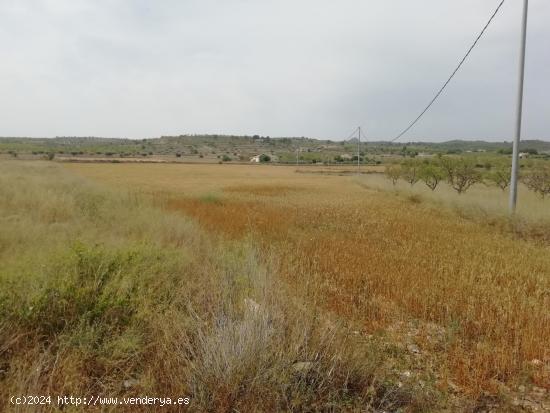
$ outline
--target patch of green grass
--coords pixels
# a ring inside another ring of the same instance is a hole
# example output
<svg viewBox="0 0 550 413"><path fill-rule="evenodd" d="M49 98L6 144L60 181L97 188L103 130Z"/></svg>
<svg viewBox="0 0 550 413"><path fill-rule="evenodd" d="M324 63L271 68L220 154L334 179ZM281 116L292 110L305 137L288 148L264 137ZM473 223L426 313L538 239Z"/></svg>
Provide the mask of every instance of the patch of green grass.
<svg viewBox="0 0 550 413"><path fill-rule="evenodd" d="M199 198L202 203L209 204L222 205L223 203L222 198L218 195L213 193L210 193L203 195Z"/></svg>

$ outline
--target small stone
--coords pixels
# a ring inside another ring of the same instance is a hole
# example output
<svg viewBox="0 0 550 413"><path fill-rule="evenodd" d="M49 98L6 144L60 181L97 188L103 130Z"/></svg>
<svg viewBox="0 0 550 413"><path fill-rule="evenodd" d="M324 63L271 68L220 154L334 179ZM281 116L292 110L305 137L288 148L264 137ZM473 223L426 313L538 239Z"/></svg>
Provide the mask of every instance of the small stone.
<svg viewBox="0 0 550 413"><path fill-rule="evenodd" d="M541 387L534 386L532 389L532 393L538 396L540 396L542 397L546 395L547 391L545 388L541 388Z"/></svg>
<svg viewBox="0 0 550 413"><path fill-rule="evenodd" d="M252 315L256 315L260 313L261 311L261 306L256 302L252 299L248 298L245 298L244 301L245 308L246 312L247 312Z"/></svg>
<svg viewBox="0 0 550 413"><path fill-rule="evenodd" d="M409 379L412 375L413 374L409 371L405 371L400 374L401 378L405 380L405 379Z"/></svg>
<svg viewBox="0 0 550 413"><path fill-rule="evenodd" d="M313 367L314 363L312 362L295 362L292 367L294 371L301 373L304 373L308 371Z"/></svg>
<svg viewBox="0 0 550 413"><path fill-rule="evenodd" d="M408 344L407 347L408 351L413 354L420 354L421 352L419 348L414 344Z"/></svg>
<svg viewBox="0 0 550 413"><path fill-rule="evenodd" d="M460 390L459 386L454 383L455 382L449 381L447 382L448 386L451 392L456 394L460 392Z"/></svg>
<svg viewBox="0 0 550 413"><path fill-rule="evenodd" d="M126 379L128 380L124 380L123 384L126 389L132 388L138 384L138 380L132 379Z"/></svg>
<svg viewBox="0 0 550 413"><path fill-rule="evenodd" d="M540 405L537 401L529 399L530 398L526 398L520 402L520 406L524 409L531 412L540 412L544 410L541 410Z"/></svg>

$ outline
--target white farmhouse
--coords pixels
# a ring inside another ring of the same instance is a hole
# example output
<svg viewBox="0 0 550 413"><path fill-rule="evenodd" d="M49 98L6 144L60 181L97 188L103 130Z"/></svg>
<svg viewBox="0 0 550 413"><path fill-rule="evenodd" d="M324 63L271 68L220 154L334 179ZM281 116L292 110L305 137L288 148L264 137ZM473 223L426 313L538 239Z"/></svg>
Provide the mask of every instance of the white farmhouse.
<svg viewBox="0 0 550 413"><path fill-rule="evenodd" d="M272 154L270 155L268 155L264 153L263 153L250 158L250 162L253 163L261 163L262 161L262 157L267 157L268 160L264 161L267 162L278 162L278 158L277 156Z"/></svg>

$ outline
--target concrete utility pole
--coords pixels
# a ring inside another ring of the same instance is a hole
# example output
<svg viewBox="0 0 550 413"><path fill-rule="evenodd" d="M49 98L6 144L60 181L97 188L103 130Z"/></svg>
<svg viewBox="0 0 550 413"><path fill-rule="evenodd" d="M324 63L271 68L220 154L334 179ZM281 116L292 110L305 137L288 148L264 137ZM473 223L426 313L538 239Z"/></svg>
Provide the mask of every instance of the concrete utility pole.
<svg viewBox="0 0 550 413"><path fill-rule="evenodd" d="M521 137L523 100L524 79L527 29L528 9L528 0L523 0L523 11L520 52L519 75L518 100L517 103L516 132L513 147L511 181L509 207L512 214L516 211L518 185L519 167L519 149Z"/></svg>
<svg viewBox="0 0 550 413"><path fill-rule="evenodd" d="M361 128L359 125L358 130L358 139L357 158L357 163L358 168L357 173L360 174L360 152L361 134Z"/></svg>

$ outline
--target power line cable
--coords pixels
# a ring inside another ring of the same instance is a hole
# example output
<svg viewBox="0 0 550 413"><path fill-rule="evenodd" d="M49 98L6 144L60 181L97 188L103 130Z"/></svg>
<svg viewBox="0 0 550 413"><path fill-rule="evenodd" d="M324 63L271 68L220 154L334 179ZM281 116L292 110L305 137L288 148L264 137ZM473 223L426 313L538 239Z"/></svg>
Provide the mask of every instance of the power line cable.
<svg viewBox="0 0 550 413"><path fill-rule="evenodd" d="M353 137L355 137L356 133L357 133L359 128L355 128L354 131L344 140L346 141L352 138Z"/></svg>
<svg viewBox="0 0 550 413"><path fill-rule="evenodd" d="M389 142L394 142L400 138L410 130L423 116L431 107L443 92L465 62L484 34L502 7L506 0L502 0L488 21L467 52L451 75L434 97L426 107L414 121L397 136Z"/></svg>

